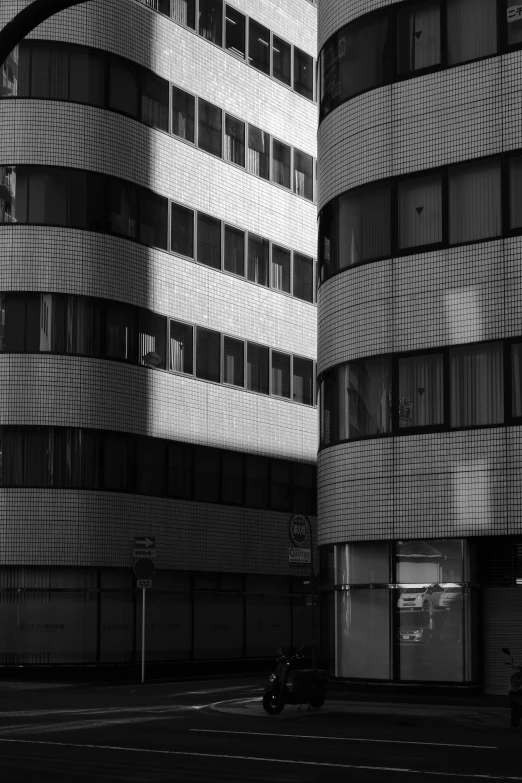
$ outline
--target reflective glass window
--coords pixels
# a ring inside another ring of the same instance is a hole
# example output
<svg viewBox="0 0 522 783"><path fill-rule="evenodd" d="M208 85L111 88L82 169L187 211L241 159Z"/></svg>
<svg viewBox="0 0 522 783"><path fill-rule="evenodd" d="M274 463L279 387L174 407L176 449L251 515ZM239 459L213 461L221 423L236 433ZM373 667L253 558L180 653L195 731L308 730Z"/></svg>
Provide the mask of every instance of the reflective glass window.
<svg viewBox="0 0 522 783"><path fill-rule="evenodd" d="M294 178L293 187L294 193L311 201L313 200L314 192L313 157L294 148Z"/></svg>
<svg viewBox="0 0 522 783"><path fill-rule="evenodd" d="M144 309L139 309L138 320L138 359L139 363L150 368L155 368L166 369L166 346L167 318Z"/></svg>
<svg viewBox="0 0 522 783"><path fill-rule="evenodd" d="M294 252L293 257L293 296L307 302L313 302L314 288L314 267L313 258Z"/></svg>
<svg viewBox="0 0 522 783"><path fill-rule="evenodd" d="M499 424L504 420L503 348L501 342L450 348L450 391L451 427L462 427L478 425Z"/></svg>
<svg viewBox="0 0 522 783"><path fill-rule="evenodd" d="M133 231L133 217L132 194L131 201L123 212L122 195L112 201L112 205L108 205L107 200L110 179L92 172L70 169L67 173L68 199L68 226L76 228L104 232L110 230L111 206L115 211L111 218L122 229ZM130 186L132 192L135 187ZM127 223L123 220L127 216ZM135 236L131 232L130 236Z"/></svg>
<svg viewBox="0 0 522 783"><path fill-rule="evenodd" d="M510 158L509 163L509 202L510 228L515 229L522 228L522 155L518 155Z"/></svg>
<svg viewBox="0 0 522 783"><path fill-rule="evenodd" d="M313 101L313 57L294 46L294 91Z"/></svg>
<svg viewBox="0 0 522 783"><path fill-rule="evenodd" d="M380 680L391 680L390 619L390 602L388 589L364 589L338 591L336 604L337 620L336 658L339 676Z"/></svg>
<svg viewBox="0 0 522 783"><path fill-rule="evenodd" d="M274 510L283 511L291 511L291 463L281 460L272 459L270 462L270 508Z"/></svg>
<svg viewBox="0 0 522 783"><path fill-rule="evenodd" d="M268 508L270 496L270 460L266 458L252 455L246 455L245 460L245 505L251 507L263 509Z"/></svg>
<svg viewBox="0 0 522 783"><path fill-rule="evenodd" d="M198 31L201 36L219 46L222 45L223 7L222 0L199 0L199 18Z"/></svg>
<svg viewBox="0 0 522 783"><path fill-rule="evenodd" d="M314 466L300 463L292 463L292 509L299 510L305 513L311 514L315 513L316 501L316 479Z"/></svg>
<svg viewBox="0 0 522 783"><path fill-rule="evenodd" d="M222 157L222 112L220 108L200 98L198 100L198 147L207 152L218 157Z"/></svg>
<svg viewBox="0 0 522 783"><path fill-rule="evenodd" d="M398 361L398 388L397 411L399 428L404 428L421 426L442 425L444 420L443 399L443 358L441 353L435 353L405 357L400 357Z"/></svg>
<svg viewBox="0 0 522 783"><path fill-rule="evenodd" d="M297 402L308 405L313 405L313 379L314 369L313 360L293 356L293 400Z"/></svg>
<svg viewBox="0 0 522 783"><path fill-rule="evenodd" d="M197 261L216 269L221 269L221 221L198 211L197 218Z"/></svg>
<svg viewBox="0 0 522 783"><path fill-rule="evenodd" d="M268 347L248 342L247 345L247 389L256 392L269 395L269 351Z"/></svg>
<svg viewBox="0 0 522 783"><path fill-rule="evenodd" d="M274 351L271 351L271 370L272 386L271 391L272 395L290 399L290 365L291 359L290 355Z"/></svg>
<svg viewBox="0 0 522 783"><path fill-rule="evenodd" d="M168 199L160 196L146 189L140 188L138 192L139 198L139 240L144 244L166 250L168 242Z"/></svg>
<svg viewBox="0 0 522 783"><path fill-rule="evenodd" d="M243 503L244 467L244 455L230 451L222 453L222 488L221 499L224 504L240 505Z"/></svg>
<svg viewBox="0 0 522 783"><path fill-rule="evenodd" d="M221 478L221 452L217 449L205 447L195 447L194 452L194 499L201 502L214 503L220 502Z"/></svg>
<svg viewBox="0 0 522 783"><path fill-rule="evenodd" d="M219 332L201 327L196 327L196 376L199 378L220 383L220 372L221 336Z"/></svg>
<svg viewBox="0 0 522 783"><path fill-rule="evenodd" d="M398 35L398 45L397 49L398 61L398 74L404 74L439 65L441 61L441 33L440 0L428 0L398 9L397 15Z"/></svg>
<svg viewBox="0 0 522 783"><path fill-rule="evenodd" d="M287 145L273 138L272 145L272 182L283 186L290 189L291 185L291 148Z"/></svg>
<svg viewBox="0 0 522 783"><path fill-rule="evenodd" d="M512 385L511 389L512 403L512 415L515 417L522 417L522 343L516 343L511 345L511 367Z"/></svg>
<svg viewBox="0 0 522 783"><path fill-rule="evenodd" d="M226 5L225 16L226 29L225 27L226 37L225 48L235 54L243 58L245 57L245 35L246 21L245 16L231 6Z"/></svg>
<svg viewBox="0 0 522 783"><path fill-rule="evenodd" d="M105 489L121 491L131 491L134 487L134 440L131 436L120 433L107 432L104 436L104 479L103 484Z"/></svg>
<svg viewBox="0 0 522 783"><path fill-rule="evenodd" d="M69 56L67 48L55 42L32 42L31 71L31 97L68 100L69 96Z"/></svg>
<svg viewBox="0 0 522 783"><path fill-rule="evenodd" d="M38 334L27 335L27 342L37 348L39 352L66 353L66 320L67 304L66 297L58 294L41 294L39 298L39 320L36 324L36 317L33 324L27 323L28 330L32 328L35 332L38 326ZM33 302L33 297L29 298Z"/></svg>
<svg viewBox="0 0 522 783"><path fill-rule="evenodd" d="M139 94L138 81L138 70L136 66L121 58L111 55L110 60L109 107L114 110L122 112L135 118L138 118L138 98Z"/></svg>
<svg viewBox="0 0 522 783"><path fill-rule="evenodd" d="M152 9L168 16L170 15L170 4L171 0L138 0L143 4Z"/></svg>
<svg viewBox="0 0 522 783"><path fill-rule="evenodd" d="M16 222L25 222L27 218L27 169L24 167L14 167L0 167L0 224Z"/></svg>
<svg viewBox="0 0 522 783"><path fill-rule="evenodd" d="M106 91L105 87L107 67L107 57L104 53L82 47L70 46L70 100L78 102L103 107L106 101Z"/></svg>
<svg viewBox="0 0 522 783"><path fill-rule="evenodd" d="M191 29L195 29L195 4L196 0L171 0L172 6L171 10L172 18L178 23L185 25Z"/></svg>
<svg viewBox="0 0 522 783"><path fill-rule="evenodd" d="M270 74L270 33L269 29L250 18L249 23L248 56L248 60L250 65L266 74Z"/></svg>
<svg viewBox="0 0 522 783"><path fill-rule="evenodd" d="M26 299L25 295L12 293L4 298L4 319L3 323L4 337L2 349L7 352L21 353L25 351L26 341L25 335L26 331Z"/></svg>
<svg viewBox="0 0 522 783"><path fill-rule="evenodd" d="M168 132L169 127L169 85L168 81L145 69L141 69L141 121L150 126Z"/></svg>
<svg viewBox="0 0 522 783"><path fill-rule="evenodd" d="M273 60L272 69L272 74L275 79L289 86L291 85L291 45L277 36L273 34L272 49L272 56Z"/></svg>
<svg viewBox="0 0 522 783"><path fill-rule="evenodd" d="M131 362L135 362L137 358L137 326L136 309L129 305L120 304L116 302L107 301L106 306L106 343L105 354L107 358L118 359Z"/></svg>
<svg viewBox="0 0 522 783"><path fill-rule="evenodd" d="M448 33L447 52L448 64L452 65L496 53L497 47L497 0L447 0L447 29Z"/></svg>
<svg viewBox="0 0 522 783"><path fill-rule="evenodd" d="M67 226L67 175L66 170L52 167L35 166L27 168L28 174L28 222L34 224L41 224L57 226Z"/></svg>
<svg viewBox="0 0 522 783"><path fill-rule="evenodd" d="M168 496L188 500L192 499L193 493L194 467L194 445L186 443L176 443L170 442L168 445L168 463L167 486Z"/></svg>
<svg viewBox="0 0 522 783"><path fill-rule="evenodd" d="M399 248L405 248L442 242L442 179L440 174L436 174L425 177L417 177L404 181L399 182L398 189L399 215Z"/></svg>
<svg viewBox="0 0 522 783"><path fill-rule="evenodd" d="M254 126L248 125L248 162L247 166L249 172L266 180L270 178L270 135Z"/></svg>
<svg viewBox="0 0 522 783"><path fill-rule="evenodd" d="M109 178L107 184L108 229L112 233L131 238L136 238L136 221L137 217L136 190L135 186L128 182Z"/></svg>
<svg viewBox="0 0 522 783"><path fill-rule="evenodd" d="M245 166L245 123L227 114L225 116L225 160L229 161L244 168Z"/></svg>
<svg viewBox="0 0 522 783"><path fill-rule="evenodd" d="M269 283L269 241L252 234L248 234L248 255L247 278L248 280L267 287Z"/></svg>
<svg viewBox="0 0 522 783"><path fill-rule="evenodd" d="M499 158L492 158L450 167L448 172L449 192L449 244L476 240L500 235L502 230L501 213L501 167Z"/></svg>
<svg viewBox="0 0 522 783"><path fill-rule="evenodd" d="M136 454L137 464L136 477L137 483L136 490L138 493L155 496L163 496L166 494L167 462L167 442L159 439L147 437L140 437L136 439Z"/></svg>
<svg viewBox="0 0 522 783"><path fill-rule="evenodd" d="M31 83L30 79L31 63L31 51L32 47L30 41L24 40L18 45L18 77L16 85L16 93L14 90L14 85L10 88L5 84L6 80L4 75L3 84L3 95L10 95L14 94L20 97L30 97L31 93Z"/></svg>
<svg viewBox="0 0 522 783"><path fill-rule="evenodd" d="M189 374L193 374L193 329L192 325L186 324L171 320L170 325L169 360L169 368L174 371Z"/></svg>
<svg viewBox="0 0 522 783"><path fill-rule="evenodd" d="M194 258L194 210L185 207L178 204L171 203L171 251L190 258Z"/></svg>
<svg viewBox="0 0 522 783"><path fill-rule="evenodd" d="M244 277L245 255L245 232L231 226L225 225L224 270L240 276Z"/></svg>
<svg viewBox="0 0 522 783"><path fill-rule="evenodd" d="M195 97L192 95L176 87L172 87L172 133L181 138L193 143L195 142L195 136L194 132L195 124Z"/></svg>
<svg viewBox="0 0 522 783"><path fill-rule="evenodd" d="M224 383L240 387L244 387L245 383L244 378L244 341L224 336L223 344L223 381Z"/></svg>
<svg viewBox="0 0 522 783"><path fill-rule="evenodd" d="M272 244L271 267L271 285L274 289L290 293L291 287L291 255L289 250Z"/></svg>
<svg viewBox="0 0 522 783"><path fill-rule="evenodd" d="M67 301L67 353L78 354L93 357L102 357L102 333L104 317L103 305L98 300L90 298L68 296Z"/></svg>

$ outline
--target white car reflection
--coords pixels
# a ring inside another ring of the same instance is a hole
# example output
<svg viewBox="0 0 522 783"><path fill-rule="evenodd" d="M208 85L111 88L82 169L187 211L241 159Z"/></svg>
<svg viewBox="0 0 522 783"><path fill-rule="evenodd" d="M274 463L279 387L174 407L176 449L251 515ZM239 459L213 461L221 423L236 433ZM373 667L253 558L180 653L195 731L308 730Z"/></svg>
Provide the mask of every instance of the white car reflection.
<svg viewBox="0 0 522 783"><path fill-rule="evenodd" d="M439 604L441 608L449 608L449 607L461 604L463 598L462 591L462 587L459 585L451 583L447 583L440 585L443 589Z"/></svg>
<svg viewBox="0 0 522 783"><path fill-rule="evenodd" d="M443 593L443 587L439 584L432 584L430 585L411 585L402 589L397 605L399 609L422 609L427 610L431 607L438 608L440 604L440 599Z"/></svg>

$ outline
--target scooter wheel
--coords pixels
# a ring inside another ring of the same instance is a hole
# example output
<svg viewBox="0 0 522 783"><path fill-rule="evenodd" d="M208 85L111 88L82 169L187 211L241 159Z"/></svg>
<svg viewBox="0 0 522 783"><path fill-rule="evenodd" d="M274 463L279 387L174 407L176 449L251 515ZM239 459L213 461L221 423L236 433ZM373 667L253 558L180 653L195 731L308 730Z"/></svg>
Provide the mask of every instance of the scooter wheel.
<svg viewBox="0 0 522 783"><path fill-rule="evenodd" d="M284 703L278 702L276 694L272 693L265 693L262 700L262 704L264 709L268 714L272 715L276 715L282 712L284 707Z"/></svg>
<svg viewBox="0 0 522 783"><path fill-rule="evenodd" d="M518 727L519 724L522 717L522 709L517 704L513 703L511 705L511 716L510 723L511 727Z"/></svg>
<svg viewBox="0 0 522 783"><path fill-rule="evenodd" d="M325 699L325 693L317 693L310 696L309 701L310 706L317 709L324 705Z"/></svg>

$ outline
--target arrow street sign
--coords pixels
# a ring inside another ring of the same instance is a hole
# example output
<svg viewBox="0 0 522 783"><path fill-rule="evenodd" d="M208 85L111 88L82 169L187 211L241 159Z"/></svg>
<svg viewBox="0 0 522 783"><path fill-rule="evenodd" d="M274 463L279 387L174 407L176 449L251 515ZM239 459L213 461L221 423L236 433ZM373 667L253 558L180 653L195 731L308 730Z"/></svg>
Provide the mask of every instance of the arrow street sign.
<svg viewBox="0 0 522 783"><path fill-rule="evenodd" d="M150 579L138 579L137 582L137 588L140 589L144 589L151 588L152 586L152 580Z"/></svg>
<svg viewBox="0 0 522 783"><path fill-rule="evenodd" d="M142 536L140 537L135 537L134 542L134 547L142 549L150 549L148 548L154 549L156 540L155 537L147 536Z"/></svg>

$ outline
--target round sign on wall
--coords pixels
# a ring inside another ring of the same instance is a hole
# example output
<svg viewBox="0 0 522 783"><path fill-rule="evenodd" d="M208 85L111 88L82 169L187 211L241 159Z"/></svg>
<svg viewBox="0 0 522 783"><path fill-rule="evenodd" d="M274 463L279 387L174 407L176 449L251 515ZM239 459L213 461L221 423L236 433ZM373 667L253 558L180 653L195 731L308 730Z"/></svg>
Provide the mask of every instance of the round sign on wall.
<svg viewBox="0 0 522 783"><path fill-rule="evenodd" d="M155 566L153 561L149 558L140 558L135 562L134 567L134 573L138 579L151 579L155 572Z"/></svg>
<svg viewBox="0 0 522 783"><path fill-rule="evenodd" d="M290 538L294 545L298 547L306 545L309 537L309 526L310 524L308 518L303 514L297 513L292 515L289 522L289 532Z"/></svg>

